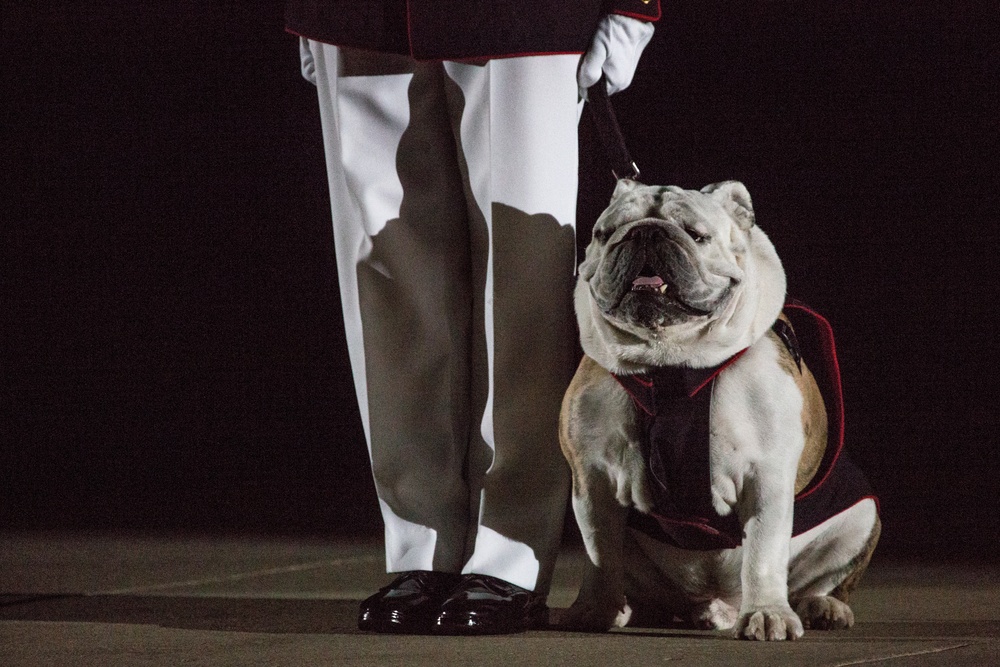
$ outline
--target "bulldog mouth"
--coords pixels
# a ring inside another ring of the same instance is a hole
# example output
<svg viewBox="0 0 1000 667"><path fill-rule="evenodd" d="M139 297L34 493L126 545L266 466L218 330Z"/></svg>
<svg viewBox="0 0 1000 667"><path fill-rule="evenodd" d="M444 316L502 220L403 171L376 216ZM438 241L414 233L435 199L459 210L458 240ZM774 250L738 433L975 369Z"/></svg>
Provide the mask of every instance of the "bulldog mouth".
<svg viewBox="0 0 1000 667"><path fill-rule="evenodd" d="M657 291L664 295L670 287L660 276L639 276L632 283L631 291L635 292L644 291Z"/></svg>
<svg viewBox="0 0 1000 667"><path fill-rule="evenodd" d="M658 295L666 299L668 303L689 315L696 316L710 316L712 311L700 309L685 302L680 297L662 277L657 275L639 275L633 280L630 291L632 293L649 293L651 297Z"/></svg>

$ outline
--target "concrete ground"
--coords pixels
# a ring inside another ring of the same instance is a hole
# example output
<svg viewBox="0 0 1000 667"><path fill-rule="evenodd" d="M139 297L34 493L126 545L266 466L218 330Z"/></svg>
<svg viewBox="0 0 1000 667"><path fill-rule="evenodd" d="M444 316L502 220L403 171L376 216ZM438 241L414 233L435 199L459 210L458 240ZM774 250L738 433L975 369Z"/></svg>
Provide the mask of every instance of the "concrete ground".
<svg viewBox="0 0 1000 667"><path fill-rule="evenodd" d="M300 667L330 665L405 665L409 667L463 665L570 665L574 667L617 665L671 665L838 666L878 664L964 666L1000 665L1000 571L988 565L945 566L881 561L877 556L853 605L858 622L851 631L809 632L798 642L763 644L734 641L713 633L678 630L632 629L604 634L576 634L551 629L512 636L476 638L368 635L355 630L357 601L386 582L379 545L304 540L132 537L105 534L0 534L0 663L3 667L174 665L286 665ZM573 600L582 555L569 548L561 559L550 603L556 614Z"/></svg>

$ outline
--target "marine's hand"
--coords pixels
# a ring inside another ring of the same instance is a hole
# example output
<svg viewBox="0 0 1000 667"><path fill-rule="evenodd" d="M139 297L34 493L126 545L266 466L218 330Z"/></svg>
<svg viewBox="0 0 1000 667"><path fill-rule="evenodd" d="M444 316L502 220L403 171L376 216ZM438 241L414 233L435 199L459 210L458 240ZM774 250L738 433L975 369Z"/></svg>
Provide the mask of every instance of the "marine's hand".
<svg viewBox="0 0 1000 667"><path fill-rule="evenodd" d="M589 49L582 58L578 74L578 81L581 97L586 99L586 90L595 84L603 73L606 77L609 94L617 93L629 86L633 78L640 56L653 35L654 28L652 23L621 15L610 14L603 17L599 24Z"/></svg>

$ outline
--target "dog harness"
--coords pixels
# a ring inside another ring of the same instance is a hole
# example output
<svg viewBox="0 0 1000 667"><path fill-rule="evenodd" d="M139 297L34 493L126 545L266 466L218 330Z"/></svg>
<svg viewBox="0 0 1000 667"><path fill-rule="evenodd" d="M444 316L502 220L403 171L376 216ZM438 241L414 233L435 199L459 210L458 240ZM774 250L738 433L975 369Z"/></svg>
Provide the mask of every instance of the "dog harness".
<svg viewBox="0 0 1000 667"><path fill-rule="evenodd" d="M642 447L654 500L654 508L648 516L633 509L629 515L629 525L661 541L689 550L735 548L742 543L742 528L735 512L723 517L712 506L709 455L709 424L714 381L747 350L743 350L718 366L704 369L661 367L644 374L614 376L631 397L639 413L643 435ZM840 377L832 330L825 318L798 301L785 305L785 316L795 321L798 330L812 334L804 340L812 342L804 356L797 336L790 325L779 319L772 327L801 370L801 359L816 356L825 362L813 370L825 399L828 419L827 447L818 470L811 481L795 498L792 536L798 535L822 523L866 498L877 500L864 476L843 451L844 416Z"/></svg>

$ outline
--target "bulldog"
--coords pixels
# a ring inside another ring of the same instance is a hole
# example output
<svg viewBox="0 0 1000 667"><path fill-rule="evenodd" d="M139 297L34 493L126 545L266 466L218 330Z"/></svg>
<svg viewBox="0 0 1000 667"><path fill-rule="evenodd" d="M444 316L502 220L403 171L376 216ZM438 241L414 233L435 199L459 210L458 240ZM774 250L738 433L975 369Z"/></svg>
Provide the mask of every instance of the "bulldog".
<svg viewBox="0 0 1000 667"><path fill-rule="evenodd" d="M584 356L562 402L559 441L573 474L572 504L587 552L586 567L577 600L561 616L564 627L600 631L632 624L689 623L702 630L728 630L736 637L760 640L797 639L806 628L835 629L852 626L854 618L848 602L870 560L881 530L877 502L860 472L842 450L842 405L837 367L827 322L800 305L786 304L786 276L774 247L755 221L750 195L742 184L731 180L698 190L642 185L623 179L597 223L580 269L574 297ZM814 328L829 353L810 370L802 340Z"/></svg>

